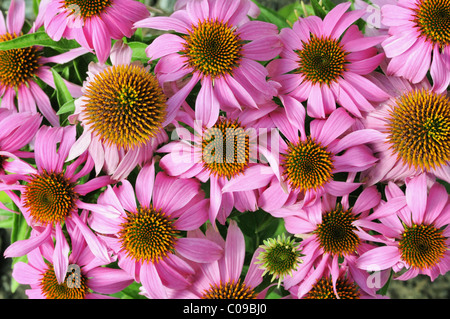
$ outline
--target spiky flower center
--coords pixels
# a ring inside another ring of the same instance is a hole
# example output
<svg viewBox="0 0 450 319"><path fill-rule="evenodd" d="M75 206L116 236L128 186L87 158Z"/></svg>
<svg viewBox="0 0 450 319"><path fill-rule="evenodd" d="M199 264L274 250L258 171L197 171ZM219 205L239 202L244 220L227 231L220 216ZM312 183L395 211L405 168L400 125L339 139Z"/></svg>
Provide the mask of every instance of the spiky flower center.
<svg viewBox="0 0 450 319"><path fill-rule="evenodd" d="M318 143L313 139L309 137L304 141L300 141L296 144L288 143L288 147L286 154L282 154L282 167L285 169L283 173L289 182L292 188L298 188L305 191L319 188L332 179L333 161L331 152L327 152L327 148Z"/></svg>
<svg viewBox="0 0 450 319"><path fill-rule="evenodd" d="M220 284L210 284L210 289L203 291L202 299L256 299L257 294L254 290L239 279L236 283L233 279L233 281L224 283L220 282Z"/></svg>
<svg viewBox="0 0 450 319"><path fill-rule="evenodd" d="M162 127L166 114L166 102L167 98L163 92L156 78L143 67L135 65L119 65L107 68L95 76L86 89L85 97L87 102L85 106L86 122L92 129L94 133L110 145L115 145L119 148L132 149L143 145L156 135Z"/></svg>
<svg viewBox="0 0 450 319"><path fill-rule="evenodd" d="M98 16L108 7L112 5L112 0L62 0L63 7L65 7L69 11L71 11L71 15L78 16L85 18L90 18L94 16Z"/></svg>
<svg viewBox="0 0 450 319"><path fill-rule="evenodd" d="M388 132L388 139L391 148L407 166L424 169L436 168L446 164L450 159L450 101L448 97L424 89L406 93L397 99L394 107L393 107L387 128Z"/></svg>
<svg viewBox="0 0 450 319"><path fill-rule="evenodd" d="M243 127L236 121L218 119L220 120L212 127L204 131L202 137L202 156L203 166L210 171L211 175L230 178L243 173L249 163L249 158L250 154L249 149L249 136Z"/></svg>
<svg viewBox="0 0 450 319"><path fill-rule="evenodd" d="M329 85L338 80L345 70L346 58L347 53L343 49L339 41L328 37L317 37L312 34L310 40L307 42L302 42L302 49L298 50L297 53L300 59L299 64L298 72L304 75L306 80L316 84L316 83Z"/></svg>
<svg viewBox="0 0 450 319"><path fill-rule="evenodd" d="M0 51L0 84L10 87L18 87L19 85L27 83L36 73L41 64L39 63L40 57L39 51L34 46L30 47ZM17 38L17 34L11 34L7 33L0 36L0 42L8 41Z"/></svg>
<svg viewBox="0 0 450 319"><path fill-rule="evenodd" d="M192 29L185 38L186 41L184 50L180 52L187 57L189 65L204 76L208 76L213 78L232 73L235 68L239 66L242 48L243 43L236 32L235 28L228 25L228 22L225 22L208 18L207 20L201 21L196 25L192 25Z"/></svg>
<svg viewBox="0 0 450 319"><path fill-rule="evenodd" d="M358 218L352 214L350 210L344 210L341 205L338 205L335 210L323 213L322 222L317 226L316 233L320 243L320 245L325 252L340 256L354 252L359 245L360 241L358 236L355 232L356 228L352 223Z"/></svg>
<svg viewBox="0 0 450 319"><path fill-rule="evenodd" d="M413 19L422 35L423 36L434 45L438 45L442 49L450 44L450 0L419 0L414 11L414 19Z"/></svg>
<svg viewBox="0 0 450 319"><path fill-rule="evenodd" d="M49 265L48 269L45 272L42 277L40 284L42 290L42 294L48 299L84 299L87 293L89 293L89 289L87 285L87 278L82 272L80 273L72 272L67 274L63 283L58 283L55 273L53 265Z"/></svg>
<svg viewBox="0 0 450 319"><path fill-rule="evenodd" d="M333 285L331 277L323 277L316 282L312 288L305 297L305 299L337 299L336 294L338 295L340 299L359 299L360 295L358 286L347 278L338 278L336 282L336 289L336 293L334 292Z"/></svg>
<svg viewBox="0 0 450 319"><path fill-rule="evenodd" d="M301 257L302 255L297 242L289 237L287 239L284 234L275 238L270 238L263 241L264 245L260 246L263 249L257 257L258 261L257 264L261 264L260 268L265 270L263 276L267 273L272 275L272 282L275 278L279 278L279 284L288 275L292 275L292 272L297 269L298 265L302 263Z"/></svg>
<svg viewBox="0 0 450 319"><path fill-rule="evenodd" d="M422 270L435 266L440 261L447 249L446 242L447 239L443 236L443 231L431 225L419 224L421 225L414 224L410 227L405 227L402 237L399 243L402 259L412 267L421 269Z"/></svg>
<svg viewBox="0 0 450 319"><path fill-rule="evenodd" d="M170 254L175 252L175 247L177 240L178 229L173 225L175 220L166 215L160 210L155 210L151 205L147 208L139 208L137 212L127 212L127 217L121 225L121 230L119 234L120 241L123 249L129 257L139 262L150 262L155 263L160 261Z"/></svg>
<svg viewBox="0 0 450 319"><path fill-rule="evenodd" d="M31 179L26 186L23 196L24 202L24 206L29 209L30 215L35 222L45 224L59 222L63 222L70 213L76 209L76 202L80 195L74 191L75 184L71 182L65 177L63 173L48 172L44 170L42 173L33 175Z"/></svg>

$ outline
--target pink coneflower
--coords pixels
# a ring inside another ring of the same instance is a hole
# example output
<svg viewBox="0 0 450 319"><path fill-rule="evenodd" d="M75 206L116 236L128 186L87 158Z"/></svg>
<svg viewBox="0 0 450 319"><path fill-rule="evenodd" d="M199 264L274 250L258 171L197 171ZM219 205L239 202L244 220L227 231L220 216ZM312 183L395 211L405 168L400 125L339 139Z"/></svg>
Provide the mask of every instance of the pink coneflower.
<svg viewBox="0 0 450 319"><path fill-rule="evenodd" d="M180 106L197 83L201 82L201 87L196 99L195 111L197 120L201 120L206 127L211 127L216 122L222 105L236 108L247 107L257 108L258 104L266 102L276 95L277 85L267 80L267 70L257 61L267 61L277 56L280 51L277 26L261 21L249 21L247 14L251 7L251 0L226 0L222 1L206 0L187 1L185 9L178 10L168 17L152 17L138 22L134 26L165 30L172 30L180 34L167 33L156 38L148 47L146 52L151 61L159 59L155 67L155 71L161 83L187 78L190 80L168 100L168 119L173 120Z"/></svg>
<svg viewBox="0 0 450 319"><path fill-rule="evenodd" d="M141 169L137 177L135 190L128 180L122 180L122 185L113 187L108 186L107 190L99 196L98 203L110 207L103 212L97 211L92 214L89 224L118 256L118 265L144 286L153 298L164 298L167 289L184 289L190 285L194 270L187 261L197 263L206 263L211 262L222 256L222 248L210 240L185 237L180 232L193 230L199 227L207 220L208 212L208 202L204 198L204 194L200 189L200 183L194 179L180 179L168 176L162 171L155 176L154 160Z"/></svg>
<svg viewBox="0 0 450 319"><path fill-rule="evenodd" d="M336 282L335 276L339 273L340 264L344 259L350 273L361 271L356 268L356 259L360 254L369 250L372 246L365 242L365 233L361 233L360 229L372 224L372 219L368 218L370 211L378 206L381 200L381 195L374 186L363 190L354 203L350 203L349 195L345 195L339 201L336 196L324 195L313 204L302 208L299 202L284 206L281 210L269 211L274 217L284 218L286 231L304 239L301 243L303 264L295 271L291 277L286 277L284 286L287 290L301 282L298 294L300 299L322 275L323 270L329 266L331 273L331 279ZM360 288L373 295L375 291L369 288L363 277L355 273L354 278Z"/></svg>
<svg viewBox="0 0 450 319"><path fill-rule="evenodd" d="M260 269L257 263L257 258L262 249L258 248L253 255L246 274L243 280L241 278L243 270L245 255L245 240L242 232L235 221L231 220L228 226L225 240L216 228L209 226L205 234L199 230L190 232L190 237L204 240L207 239L212 241L223 248L224 253L222 258L210 263L200 264L191 286L186 289L181 291L169 290L167 297L175 299L264 299L267 289L259 292L258 287L262 282L264 270ZM151 297L151 292L147 289L143 289L142 294Z"/></svg>
<svg viewBox="0 0 450 319"><path fill-rule="evenodd" d="M138 62L131 62L132 54L132 49L121 41L117 41L111 51L112 66L95 63L89 65L88 77L83 86L83 96L75 101L76 108L74 114L69 117L71 124L81 122L83 132L71 149L69 159L75 158L87 150L93 158L97 175L102 169L116 180L120 180L127 177L134 168L150 160L156 147L167 140L167 135L163 128L168 122L166 118L166 97L154 75L149 71L149 67L145 67Z"/></svg>
<svg viewBox="0 0 450 319"><path fill-rule="evenodd" d="M73 39L77 41L82 47L91 51L94 50L100 64L104 64L110 55L111 47L111 39L119 40L125 37L131 37L134 32L133 23L149 16L149 12L144 4L138 1L132 0L95 0L91 1L77 0L43 0L40 9L40 17L43 21L46 33L54 40L58 41L62 38Z"/></svg>
<svg viewBox="0 0 450 319"><path fill-rule="evenodd" d="M437 182L433 182L431 186L427 187L427 174L422 174L406 181L406 189L405 194L396 184L389 182L386 193L387 203L374 212L372 218L377 218L381 223L377 230L384 237L379 237L377 241L384 245L371 249L360 257L357 262L358 268L367 269L375 265L380 269L392 269L396 272L406 269L404 273L395 278L401 280L407 280L421 274L429 276L432 281L439 275L444 275L450 268L449 239L450 235L448 226L449 222L450 206L448 201L449 196L444 186ZM375 229L370 227L366 228Z"/></svg>
<svg viewBox="0 0 450 319"><path fill-rule="evenodd" d="M89 52L83 48L74 49L56 56L50 57L46 57L42 56L42 47L34 46L17 49L5 50L0 51L0 87L1 107L16 110L15 99L17 96L17 105L19 112L28 112L37 113L37 107L52 126L60 126L59 118L52 107L48 96L37 83L35 79L39 79L55 89L55 85L50 67L45 65L47 63L56 63L61 64L66 63L83 54ZM25 19L25 4L24 0L12 0L10 6L5 24L3 15L0 11L0 42L8 41L16 38L22 34L22 29ZM81 87L64 80L71 94L75 97L81 96ZM29 32L31 33L38 29L40 25L34 25Z"/></svg>
<svg viewBox="0 0 450 319"><path fill-rule="evenodd" d="M216 219L223 225L234 207L239 211L254 211L258 208L257 201L258 189L266 186L274 174L278 173L278 166L274 161L270 161L272 155L262 143L264 137L270 139L271 130L276 128L267 115L278 107L274 102L259 106L259 109L248 109L241 111L228 112L226 116L220 116L215 124L209 128L203 127L195 121L194 111L185 104L183 108L186 112L180 111L178 119L194 129L193 134L182 126L176 129L180 139L169 143L157 150L158 153L168 153L161 158L159 165L169 175L184 178L194 177L204 183L209 181L210 189L210 205L209 220L214 223ZM267 162L260 162L261 155L266 156Z"/></svg>
<svg viewBox="0 0 450 319"><path fill-rule="evenodd" d="M77 227L81 232L91 248L100 259L105 260L109 258L105 246L100 243L86 224L82 222L78 214L78 209L92 210L100 207L98 205L84 202L82 197L111 183L111 179L107 176L94 178L83 184L79 183L79 179L90 173L93 168L93 162L86 152L69 164L65 164L70 147L75 142L76 134L75 127L70 126L57 128L42 126L36 134L35 147L34 151L36 168L19 159L23 163L21 172L10 176L23 184L18 183L1 185L2 190L12 190L20 192L20 197L11 192L11 198L18 207L29 225L38 232L35 237L17 241L7 248L4 253L6 257L16 257L25 255L45 242L54 235L56 240L55 248L62 260L66 260L68 256L60 252L67 244L62 229L65 224L69 227ZM64 274L58 272L58 278L61 282Z"/></svg>
<svg viewBox="0 0 450 319"><path fill-rule="evenodd" d="M391 96L389 100L377 106L376 110L361 120L364 127L382 132L383 138L371 145L379 161L375 166L362 174L362 179L370 185L374 184L380 181L391 181L403 183L404 179L424 172L428 172L445 181L450 182L450 133L449 129L450 123L450 99L447 92L439 93L433 90L427 79L414 85L405 79L398 77L377 75L373 80L377 81L377 85L385 89Z"/></svg>
<svg viewBox="0 0 450 319"><path fill-rule="evenodd" d="M60 265L54 257L56 250L50 238L46 241L42 243L40 248L36 248L27 254L27 263L19 262L14 265L12 275L17 282L23 285L29 285L31 289L26 289L25 292L30 299L97 299L112 298L107 294L114 294L124 289L134 281L124 270L105 267L116 258L111 258L109 262L100 260L90 251L87 242L79 239L83 237L78 228L69 229L69 235L71 239L72 247L65 247L65 249L72 251L66 265ZM58 268L64 268L60 270L63 280L58 280L57 271ZM87 214L84 214L80 219L86 224ZM33 237L35 231L30 235Z"/></svg>
<svg viewBox="0 0 450 319"><path fill-rule="evenodd" d="M450 83L450 30L449 26L450 12L450 2L446 0L402 0L393 5L384 5L381 10L383 24L389 26L389 38L383 41L382 46L386 55L390 60L387 70L388 75L402 76L414 83L418 83L424 79L429 71L433 80L433 89L438 92L445 91Z"/></svg>
<svg viewBox="0 0 450 319"><path fill-rule="evenodd" d="M315 119L309 124L309 128L305 128L304 117L294 126L289 121L285 111L271 114L272 118L282 134L279 140L279 159L282 181L272 181L270 187L263 191L259 200L260 207L266 210L271 209L281 208L289 198L294 198L296 194L303 198L302 203L306 206L312 203L325 193L336 196L342 196L348 194L358 188L361 184L352 180L356 174L373 166L377 159L373 156L372 151L365 143L378 140L383 137L378 131L367 129L358 130L352 128L356 121L342 108L338 108L325 120ZM345 173L347 181L340 181L335 179L335 174ZM308 136L305 130L309 130Z"/></svg>
<svg viewBox="0 0 450 319"><path fill-rule="evenodd" d="M278 94L291 96L302 102L307 100L307 112L309 116L317 118L324 118L336 108L336 102L354 116L361 117L361 113L374 110L371 102L381 102L389 97L365 76L376 69L384 57L384 53L377 53L375 46L382 41L385 37L364 37L356 25L351 25L366 12L362 10L357 10L345 13L352 3L347 2L338 5L326 15L323 21L318 16L311 16L297 20L291 28L283 28L279 34L284 47L279 58L270 62L267 67L271 79L282 84Z"/></svg>

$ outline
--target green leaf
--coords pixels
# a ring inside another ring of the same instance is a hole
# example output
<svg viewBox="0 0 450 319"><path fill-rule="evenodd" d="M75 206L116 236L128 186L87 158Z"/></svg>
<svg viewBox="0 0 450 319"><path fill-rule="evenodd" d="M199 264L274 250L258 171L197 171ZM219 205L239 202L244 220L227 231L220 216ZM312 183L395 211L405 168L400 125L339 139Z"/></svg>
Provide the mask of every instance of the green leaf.
<svg viewBox="0 0 450 319"><path fill-rule="evenodd" d="M284 17L274 10L266 7L260 4L256 1L252 0L258 7L260 10L260 14L257 19L266 22L272 23L276 25L279 29L290 27L289 23L288 23Z"/></svg>
<svg viewBox="0 0 450 319"><path fill-rule="evenodd" d="M59 103L60 108L70 101L73 101L73 98L68 89L64 81L64 80L59 73L52 68L51 70L55 84L56 91L57 95L58 105Z"/></svg>
<svg viewBox="0 0 450 319"><path fill-rule="evenodd" d="M324 9L319 3L317 0L311 0L311 4L314 10L315 15L319 16L322 20L327 14L327 13Z"/></svg>
<svg viewBox="0 0 450 319"><path fill-rule="evenodd" d="M70 113L72 114L75 110L75 107L74 100L69 100L71 101L68 101L63 105L60 107L56 114L59 115L63 114Z"/></svg>
<svg viewBox="0 0 450 319"><path fill-rule="evenodd" d="M61 51L65 51L76 48L81 46L74 40L61 39L60 41L54 41L48 36L46 32L42 31L40 32L25 34L14 39L8 41L0 42L0 50L8 50L28 47L33 46L38 46L49 47Z"/></svg>
<svg viewBox="0 0 450 319"><path fill-rule="evenodd" d="M135 60L141 60L148 61L149 59L147 56L145 51L148 45L146 43L140 42L130 42L128 43L127 43L132 50L132 59Z"/></svg>

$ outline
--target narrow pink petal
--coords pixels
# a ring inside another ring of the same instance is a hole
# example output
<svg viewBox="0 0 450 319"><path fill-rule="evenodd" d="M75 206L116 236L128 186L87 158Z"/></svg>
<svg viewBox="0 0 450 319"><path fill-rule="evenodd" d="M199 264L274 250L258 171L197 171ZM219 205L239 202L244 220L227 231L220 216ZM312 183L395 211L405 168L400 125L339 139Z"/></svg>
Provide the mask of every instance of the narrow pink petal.
<svg viewBox="0 0 450 319"><path fill-rule="evenodd" d="M450 83L450 71L443 59L443 54L441 55L440 51L438 46L436 46L433 51L433 59L431 65L430 73L433 80L433 91L440 93L446 90Z"/></svg>
<svg viewBox="0 0 450 319"><path fill-rule="evenodd" d="M166 118L163 124L165 126L170 123L174 120L179 110L181 105L185 100L191 91L200 79L200 75L195 72L192 77L186 85L167 100L167 113Z"/></svg>
<svg viewBox="0 0 450 319"><path fill-rule="evenodd" d="M222 257L223 251L222 247L215 243L206 239L198 238L179 238L177 242L177 253L186 258L195 262L202 263L209 263L217 260Z"/></svg>
<svg viewBox="0 0 450 319"><path fill-rule="evenodd" d="M66 30L69 20L69 19L66 12L63 12L53 17L46 26L45 29L48 34L54 41L60 41L63 35Z"/></svg>
<svg viewBox="0 0 450 319"><path fill-rule="evenodd" d="M17 96L18 104L18 108L19 112L24 112L37 113L36 104L36 102L32 95L31 90L27 85L20 85L18 88ZM31 80L30 83L34 83Z"/></svg>
<svg viewBox="0 0 450 319"><path fill-rule="evenodd" d="M147 292L152 298L157 299L166 299L168 298L166 289L164 287L157 271L153 263L143 263L141 268L140 275L140 279L142 284L145 288Z"/></svg>
<svg viewBox="0 0 450 319"><path fill-rule="evenodd" d="M85 21L91 21L92 35L93 46L96 55L99 61L99 63L104 64L108 58L110 54L111 48L111 39L107 27L101 19L89 19Z"/></svg>
<svg viewBox="0 0 450 319"><path fill-rule="evenodd" d="M197 96L196 103L195 114L196 112L196 119L201 122L201 125L207 128L212 127L216 122L219 116L220 106L218 100L214 91L212 82L210 77L205 77L201 82L201 88Z"/></svg>
<svg viewBox="0 0 450 319"><path fill-rule="evenodd" d="M357 267L363 269L367 270L380 269L387 269L392 267L400 261L401 256L398 247L394 246L384 246L380 247L374 248L363 254L360 257L357 261Z"/></svg>
<svg viewBox="0 0 450 319"><path fill-rule="evenodd" d="M378 191L374 185L363 190L359 196L358 197L354 205L353 204L352 212L356 215L362 212L368 211L369 210L378 206L381 200L381 195Z"/></svg>
<svg viewBox="0 0 450 319"><path fill-rule="evenodd" d="M133 187L129 181L125 179L121 181L121 185L116 187L114 190L114 192L119 200L121 204L124 209L130 212L137 212L137 206L136 202L135 193Z"/></svg>
<svg viewBox="0 0 450 319"><path fill-rule="evenodd" d="M369 143L380 142L384 141L385 135L377 130L369 129L361 129L363 130L358 130L350 133L338 141L336 145L329 149L334 153L337 154L344 150L354 146Z"/></svg>
<svg viewBox="0 0 450 319"><path fill-rule="evenodd" d="M269 212L274 211L280 208L284 205L288 198L289 194L283 190L282 186L277 182L275 182L260 194L259 198L258 203L261 208Z"/></svg>
<svg viewBox="0 0 450 319"><path fill-rule="evenodd" d="M28 239L20 240L13 243L4 251L4 255L6 258L11 257L19 257L24 256L36 248L40 246L45 242L51 237L52 229L53 228L51 224L49 224L42 233L39 233L35 236Z"/></svg>
<svg viewBox="0 0 450 319"><path fill-rule="evenodd" d="M382 42L382 46L385 53L388 58L392 58L393 57L398 56L413 46L417 39L415 30L411 30L407 32L401 34L392 36Z"/></svg>
<svg viewBox="0 0 450 319"><path fill-rule="evenodd" d="M255 101L255 100L243 86L235 79L231 76L226 76L225 80L238 101L243 105L255 108L258 108L258 106Z"/></svg>
<svg viewBox="0 0 450 319"><path fill-rule="evenodd" d="M182 214L180 217L178 217L174 223L175 227L180 230L189 231L197 229L202 225L208 220L209 204L209 200L205 199L194 204L189 206Z"/></svg>
<svg viewBox="0 0 450 319"><path fill-rule="evenodd" d="M222 192L239 192L244 191L255 190L267 186L273 176L273 170L268 166L259 165L255 165L246 169L242 175L239 175L227 181L222 189Z"/></svg>
<svg viewBox="0 0 450 319"><path fill-rule="evenodd" d="M222 203L222 195L221 188L219 184L218 178L214 176L210 176L210 204L209 215L209 219L214 225Z"/></svg>
<svg viewBox="0 0 450 319"><path fill-rule="evenodd" d="M89 286L94 292L106 294L113 294L122 290L131 284L135 280L127 273L121 269L115 269L104 267L98 267L93 269L85 274L89 277Z"/></svg>
<svg viewBox="0 0 450 319"><path fill-rule="evenodd" d="M264 38L276 35L278 34L278 29L275 24L270 23L261 21L253 20L255 21L250 21L244 24L239 28L238 32L241 39L246 40L255 40L260 38Z"/></svg>
<svg viewBox="0 0 450 319"><path fill-rule="evenodd" d="M407 205L405 196L399 196L389 200L388 202L380 206L368 217L372 220L383 218L387 216L391 216L395 215L398 211L402 209Z"/></svg>
<svg viewBox="0 0 450 319"><path fill-rule="evenodd" d="M108 252L108 250L104 243L94 234L87 224L82 221L76 212L71 215L71 219L75 224L82 235L93 254L98 258L105 264L109 264L111 262L111 258Z"/></svg>
<svg viewBox="0 0 450 319"><path fill-rule="evenodd" d="M342 108L338 108L331 114L325 122L320 131L315 133L311 132L311 136L317 139L317 141L322 143L322 145L328 145L336 139L353 125L354 119Z"/></svg>
<svg viewBox="0 0 450 319"><path fill-rule="evenodd" d="M439 183L435 183L431 188L428 195L427 202L426 213L424 219L424 224L433 224L440 214L446 205L448 201L448 194L445 186Z"/></svg>
<svg viewBox="0 0 450 319"><path fill-rule="evenodd" d="M419 176L415 177L410 180L406 182L406 192L405 190L407 204L410 209L412 213L412 219L414 223L419 224L423 222L425 215L426 211L427 199L427 179L426 174L420 174Z"/></svg>
<svg viewBox="0 0 450 319"><path fill-rule="evenodd" d="M70 248L64 235L61 228L61 224L57 224L55 227L56 236L55 241L56 241L55 248L53 255L53 264L56 278L59 284L63 283L66 276L67 271L69 263L69 254Z"/></svg>
<svg viewBox="0 0 450 319"><path fill-rule="evenodd" d="M267 61L273 59L280 53L281 49L281 44L278 36L273 36L269 36L258 39L246 44L242 48L243 54L246 58L258 61Z"/></svg>
<svg viewBox="0 0 450 319"><path fill-rule="evenodd" d="M53 110L49 97L45 93L40 87L39 85L34 82L30 82L29 85L31 94L32 94L35 101L40 111L44 116L48 120L52 126L58 127L60 126L59 121L59 117L54 109Z"/></svg>
<svg viewBox="0 0 450 319"><path fill-rule="evenodd" d="M311 223L311 221L305 219L300 216L293 215L291 216L287 216L285 219L284 217L286 229L291 233L294 234L307 234L311 233L317 229L317 224L313 223Z"/></svg>
<svg viewBox="0 0 450 319"><path fill-rule="evenodd" d="M209 17L209 2L206 0L196 0L192 1L189 1L186 6L186 10L192 22L196 23L199 21L203 21L208 19Z"/></svg>
<svg viewBox="0 0 450 319"><path fill-rule="evenodd" d="M81 48L75 48L61 54L49 57L41 57L40 62L43 63L49 63L64 64L73 60L80 56L90 52L89 50L83 47L79 47Z"/></svg>
<svg viewBox="0 0 450 319"><path fill-rule="evenodd" d="M237 281L241 274L245 256L245 242L244 237L242 232L235 221L230 221L230 222L226 239L225 250L225 263L227 272L226 275L226 281Z"/></svg>
<svg viewBox="0 0 450 319"><path fill-rule="evenodd" d="M311 89L307 103L307 114L312 117L317 118L324 118L326 117L322 93L321 86L316 84L311 86Z"/></svg>
<svg viewBox="0 0 450 319"><path fill-rule="evenodd" d="M138 201L142 206L146 207L150 207L153 192L155 177L155 163L153 159L152 162L147 164L143 166L137 177L135 189L136 189L136 194Z"/></svg>
<svg viewBox="0 0 450 319"><path fill-rule="evenodd" d="M338 5L334 8L327 14L323 20L323 35L328 37L332 34L333 30L338 23L342 20L345 15L345 13L349 8L351 4L351 3L347 2L346 3L342 3ZM344 30L349 26L349 25L353 23L349 21L348 25L346 26ZM337 34L337 38L338 37L342 34Z"/></svg>
<svg viewBox="0 0 450 319"><path fill-rule="evenodd" d="M4 12L0 12L0 34L6 34L8 32L6 26L3 13Z"/></svg>
<svg viewBox="0 0 450 319"><path fill-rule="evenodd" d="M190 29L190 25L186 24L183 20L177 19L173 17L168 17L157 16L153 17L150 17L139 21L134 24L135 27L140 28L146 28L162 30L167 31L173 31L184 34L187 34L189 29Z"/></svg>
<svg viewBox="0 0 450 319"><path fill-rule="evenodd" d="M7 16L7 24L8 30L11 34L15 33L18 35L20 34L25 20L25 1L23 0L11 0L11 1Z"/></svg>
<svg viewBox="0 0 450 319"><path fill-rule="evenodd" d="M14 266L12 270L12 277L19 283L23 285L38 285L41 283L43 274L41 271L35 268L29 264L22 262L17 262Z"/></svg>
<svg viewBox="0 0 450 319"><path fill-rule="evenodd" d="M361 184L359 183L353 183L337 181L329 181L324 187L326 191L330 194L334 196L341 196L349 194L358 188Z"/></svg>
<svg viewBox="0 0 450 319"><path fill-rule="evenodd" d="M162 34L155 39L146 49L146 53L150 60L154 60L171 54L176 53L184 49L184 44L187 42L182 38L174 34Z"/></svg>
<svg viewBox="0 0 450 319"><path fill-rule="evenodd" d="M173 212L178 210L184 207L198 194L200 185L196 180L190 179L179 179L167 176L163 171L157 174L154 185L153 198L153 206L158 209L160 208L169 215Z"/></svg>

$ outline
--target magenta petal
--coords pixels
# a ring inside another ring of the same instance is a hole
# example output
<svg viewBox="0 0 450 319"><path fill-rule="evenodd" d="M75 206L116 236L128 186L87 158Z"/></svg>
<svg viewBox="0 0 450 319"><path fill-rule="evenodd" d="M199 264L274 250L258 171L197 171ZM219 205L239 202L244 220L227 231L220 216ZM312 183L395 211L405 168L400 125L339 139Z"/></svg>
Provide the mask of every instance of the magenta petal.
<svg viewBox="0 0 450 319"><path fill-rule="evenodd" d="M140 279L142 284L145 288L147 292L152 298L157 299L166 299L168 298L166 290L162 283L161 279L156 269L154 264L150 262L151 263L143 263L141 267L140 274Z"/></svg>
<svg viewBox="0 0 450 319"><path fill-rule="evenodd" d="M171 54L176 53L184 49L185 40L179 36L172 34L162 34L155 39L146 49L146 53L150 60L154 60Z"/></svg>
<svg viewBox="0 0 450 319"><path fill-rule="evenodd" d="M202 225L208 220L209 203L210 202L206 199L200 201L193 205L191 205L178 217L174 223L175 227L180 230L189 231L197 229Z"/></svg>
<svg viewBox="0 0 450 319"><path fill-rule="evenodd" d="M433 80L433 91L440 93L446 90L450 83L450 71L445 63L441 54L438 46L436 46L433 51L433 59L431 65L430 73Z"/></svg>
<svg viewBox="0 0 450 319"><path fill-rule="evenodd" d="M35 236L28 239L20 240L13 243L5 250L4 255L6 257L19 257L23 256L27 254L36 248L40 247L42 244L50 238L52 231L52 225L48 224L43 232L38 234Z"/></svg>
<svg viewBox="0 0 450 319"><path fill-rule="evenodd" d="M255 190L267 186L274 174L272 169L268 166L259 165L255 165L246 169L243 174L235 177L226 182L222 189L222 192L239 192L244 191Z"/></svg>
<svg viewBox="0 0 450 319"><path fill-rule="evenodd" d="M154 159L152 162L144 165L138 175L136 181L136 187L135 185L137 199L140 204L145 207L150 207L153 191L155 176L155 172Z"/></svg>
<svg viewBox="0 0 450 319"><path fill-rule="evenodd" d="M52 125L56 127L60 126L59 121L59 117L56 112L52 107L49 98L41 88L34 82L29 82L30 90L39 109L44 116Z"/></svg>
<svg viewBox="0 0 450 319"><path fill-rule="evenodd" d="M154 16L156 17L150 17L139 21L134 24L135 27L140 28L148 28L161 30L168 31L175 31L183 34L187 34L191 26L185 23L180 19L178 19L171 17Z"/></svg>
<svg viewBox="0 0 450 319"><path fill-rule="evenodd" d="M55 249L53 255L53 264L56 278L59 284L63 283L65 279L69 263L69 254L70 248L64 235L61 228L60 224L55 225L56 239Z"/></svg>
<svg viewBox="0 0 450 319"><path fill-rule="evenodd" d="M406 182L406 200L409 207L412 213L412 219L415 224L421 224L424 219L424 215L426 211L427 199L427 178L424 173Z"/></svg>
<svg viewBox="0 0 450 319"><path fill-rule="evenodd" d="M202 263L209 263L217 260L222 257L223 251L222 247L215 243L206 239L198 238L179 238L177 242L177 253L186 258L195 262Z"/></svg>
<svg viewBox="0 0 450 319"><path fill-rule="evenodd" d="M245 252L245 240L242 232L237 225L236 221L230 221L225 246L225 263L227 272L226 273L226 280L230 281L234 280L236 282L239 278L241 274L244 262Z"/></svg>
<svg viewBox="0 0 450 319"><path fill-rule="evenodd" d="M401 256L398 247L394 246L384 246L380 247L374 248L363 254L360 257L357 261L357 267L363 269L367 270L380 269L387 269L393 266L400 261Z"/></svg>
<svg viewBox="0 0 450 319"><path fill-rule="evenodd" d="M89 286L94 292L106 294L112 294L118 292L122 290L128 286L134 281L132 277L123 270L121 269L115 269L104 267L98 267L91 270L86 274L89 278Z"/></svg>
<svg viewBox="0 0 450 319"><path fill-rule="evenodd" d="M196 119L200 121L202 126L209 128L213 126L216 122L219 116L220 106L214 90L212 82L209 77L205 77L201 83L201 88L198 94L196 101L196 106L195 110L196 114Z"/></svg>
<svg viewBox="0 0 450 319"><path fill-rule="evenodd" d="M441 213L448 201L448 195L445 186L439 183L434 183L430 190L429 195L427 201L426 213L424 219L424 224L433 224L438 217ZM441 225L434 225L440 229Z"/></svg>
<svg viewBox="0 0 450 319"><path fill-rule="evenodd" d="M38 285L41 283L43 274L40 271L29 264L22 262L17 262L14 266L12 270L12 277L19 283L23 285Z"/></svg>
<svg viewBox="0 0 450 319"><path fill-rule="evenodd" d="M9 33L11 34L15 33L15 34L19 35L22 29L25 19L25 1L23 0L12 0L10 4L9 10L7 16L7 25Z"/></svg>

